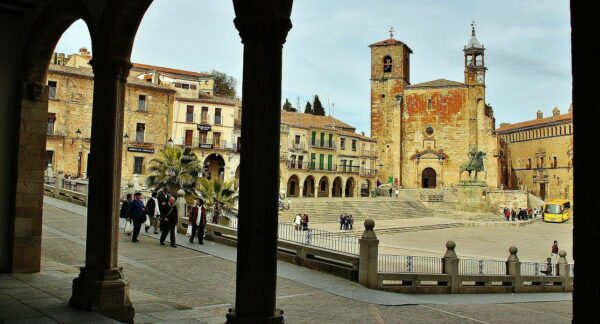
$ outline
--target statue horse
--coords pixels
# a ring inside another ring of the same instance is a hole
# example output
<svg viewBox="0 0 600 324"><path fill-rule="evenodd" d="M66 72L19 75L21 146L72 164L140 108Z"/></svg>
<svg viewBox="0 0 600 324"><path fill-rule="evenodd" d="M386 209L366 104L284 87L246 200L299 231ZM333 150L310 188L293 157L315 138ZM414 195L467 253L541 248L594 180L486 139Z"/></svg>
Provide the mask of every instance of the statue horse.
<svg viewBox="0 0 600 324"><path fill-rule="evenodd" d="M483 172L485 175L485 180L487 177L487 173L484 169L483 159L486 155L486 153L480 151L472 155L470 160L462 164L459 169L459 179L460 181L463 172L467 171L470 179L473 171L475 172L474 179L476 180L479 172Z"/></svg>

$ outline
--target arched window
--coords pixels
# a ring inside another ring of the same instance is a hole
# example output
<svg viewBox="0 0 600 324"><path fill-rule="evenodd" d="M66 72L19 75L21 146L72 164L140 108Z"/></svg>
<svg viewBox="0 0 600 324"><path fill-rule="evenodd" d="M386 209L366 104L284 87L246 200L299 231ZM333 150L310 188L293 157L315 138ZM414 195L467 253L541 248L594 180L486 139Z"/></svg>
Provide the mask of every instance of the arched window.
<svg viewBox="0 0 600 324"><path fill-rule="evenodd" d="M384 57L383 62L383 72L386 73L392 72L393 62L391 56L388 55Z"/></svg>

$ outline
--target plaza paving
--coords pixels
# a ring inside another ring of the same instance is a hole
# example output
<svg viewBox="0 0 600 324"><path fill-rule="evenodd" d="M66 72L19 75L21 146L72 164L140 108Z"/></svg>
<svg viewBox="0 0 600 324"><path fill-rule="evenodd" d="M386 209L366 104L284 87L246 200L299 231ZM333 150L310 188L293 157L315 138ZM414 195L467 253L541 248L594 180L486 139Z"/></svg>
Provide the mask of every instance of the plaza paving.
<svg viewBox="0 0 600 324"><path fill-rule="evenodd" d="M285 263L279 262L277 306L284 310L287 323L498 323L518 322L539 323L570 323L572 311L571 294L465 295L412 295L396 294L366 289L352 282ZM131 243L129 237L122 234L119 245L119 261L130 284L130 295L136 311L136 323L149 322L224 323L224 315L233 303L235 295L235 249L210 242L204 246L190 245L184 236L179 236L179 248L158 245L156 238L142 235L139 243ZM43 246L43 273L33 275L5 275L0 282L0 320L16 319L8 307L18 302L22 313L29 314L29 318L41 323L68 322L82 322L81 312L64 307L71 293L71 281L78 273L78 268L84 264L85 218L81 207L45 198ZM37 303L18 299L17 286L39 290L39 295L30 295L28 299L40 299ZM107 321L98 314L86 313L90 316L88 321ZM75 315L61 318L50 315L68 311ZM35 282L35 287L23 287L31 282Z"/></svg>

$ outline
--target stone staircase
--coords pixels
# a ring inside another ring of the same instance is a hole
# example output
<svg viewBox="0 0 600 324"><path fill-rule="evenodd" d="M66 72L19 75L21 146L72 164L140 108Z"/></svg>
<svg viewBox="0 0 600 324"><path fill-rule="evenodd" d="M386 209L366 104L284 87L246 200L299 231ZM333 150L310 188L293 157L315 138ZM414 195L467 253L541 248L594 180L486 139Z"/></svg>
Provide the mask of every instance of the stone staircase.
<svg viewBox="0 0 600 324"><path fill-rule="evenodd" d="M419 200L408 198L328 198L301 198L291 200L290 209L280 210L279 215L280 222L289 223L293 222L295 215L299 213L305 213L309 215L309 222L313 224L318 223L338 223L340 214L351 214L354 219L354 224L360 224L367 218L372 218L376 220L401 219L411 218L430 217L435 215L434 211L426 207Z"/></svg>
<svg viewBox="0 0 600 324"><path fill-rule="evenodd" d="M436 230L452 228L463 227L466 225L463 223L446 223L444 224L436 224L416 226L398 227L392 228L374 229L377 235L391 234L400 233L415 232L431 230ZM355 230L350 231L346 231L348 235L355 236L362 236L363 231Z"/></svg>

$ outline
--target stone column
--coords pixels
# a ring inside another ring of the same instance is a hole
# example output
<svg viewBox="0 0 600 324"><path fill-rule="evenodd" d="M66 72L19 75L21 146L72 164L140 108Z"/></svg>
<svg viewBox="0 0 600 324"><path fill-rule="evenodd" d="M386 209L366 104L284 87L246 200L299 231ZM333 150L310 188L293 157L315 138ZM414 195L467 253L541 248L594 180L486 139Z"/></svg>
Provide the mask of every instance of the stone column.
<svg viewBox="0 0 600 324"><path fill-rule="evenodd" d="M60 190L58 189L62 189L63 185L63 183L64 175L62 170L60 170L59 172L58 170L58 175L55 180L54 194L54 198L58 199Z"/></svg>
<svg viewBox="0 0 600 324"><path fill-rule="evenodd" d="M443 273L451 275L451 293L458 293L459 284L458 273L459 260L454 250L457 244L453 241L447 241L446 245L447 249L442 261Z"/></svg>
<svg viewBox="0 0 600 324"><path fill-rule="evenodd" d="M123 277L122 268L117 267L119 215L118 210L119 200L123 131L124 104L125 82L132 64L127 60L100 55L95 56L90 63L94 72L94 90L92 120L89 193L87 218L86 260L78 278L73 280L73 293L69 303L76 308L96 311L122 322L132 322L135 313L128 296L128 281Z"/></svg>
<svg viewBox="0 0 600 324"><path fill-rule="evenodd" d="M227 315L227 323L283 323L283 312L276 309L277 248L278 232L278 208L280 129L281 115L280 111L282 66L282 48L291 25L290 17L292 4L292 0L273 0L255 1L233 0L236 17L234 23L240 34L244 47L244 61L242 98L242 118L241 147L239 212L235 309L231 309Z"/></svg>
<svg viewBox="0 0 600 324"><path fill-rule="evenodd" d="M506 274L514 278L514 292L521 292L522 288L521 269L521 264L519 259L517 255L518 248L512 245L509 249L509 256L506 262Z"/></svg>
<svg viewBox="0 0 600 324"><path fill-rule="evenodd" d="M359 254L359 283L368 288L378 288L379 284L378 279L378 249L379 241L374 230L375 222L371 219L366 219L364 223L365 230L362 236L359 240L360 249Z"/></svg>
<svg viewBox="0 0 600 324"><path fill-rule="evenodd" d="M570 267L566 258L567 253L563 250L559 250L559 257L558 261L556 265L556 275L559 276L564 277L565 281L564 287L564 291L570 291L571 289L572 282L572 278L570 275Z"/></svg>
<svg viewBox="0 0 600 324"><path fill-rule="evenodd" d="M185 190L181 189L177 191L176 205L178 210L178 220L176 228L177 228L177 232L182 233L186 233L187 229L183 227L183 218L186 217L186 209Z"/></svg>

